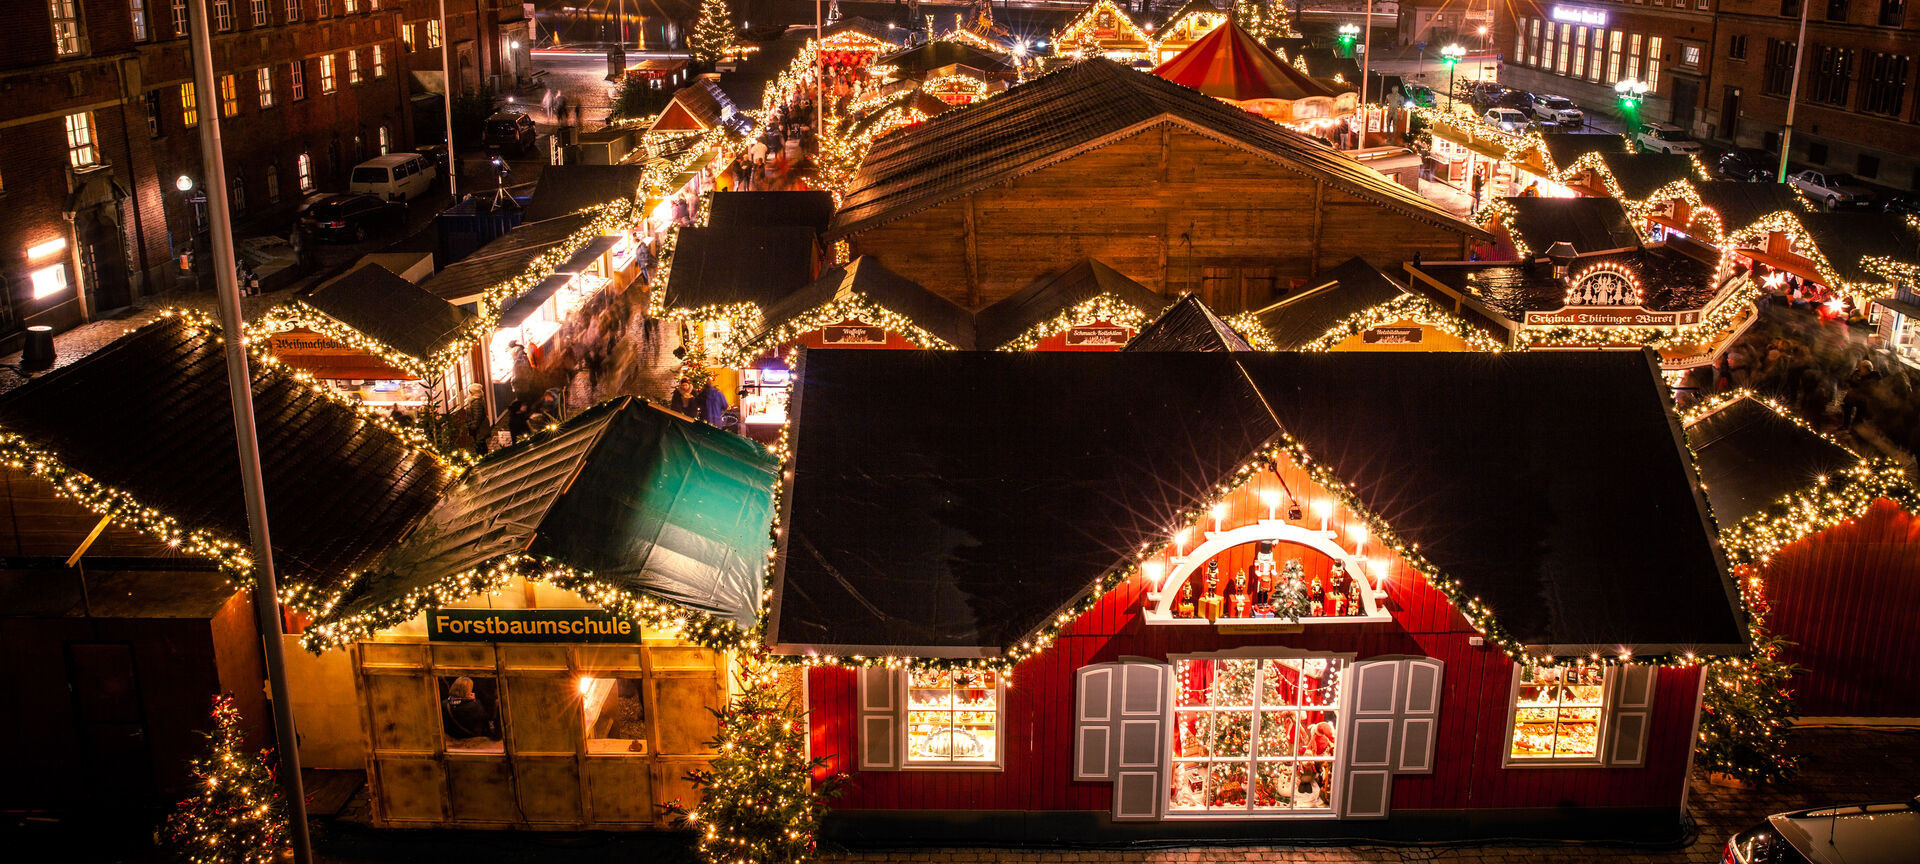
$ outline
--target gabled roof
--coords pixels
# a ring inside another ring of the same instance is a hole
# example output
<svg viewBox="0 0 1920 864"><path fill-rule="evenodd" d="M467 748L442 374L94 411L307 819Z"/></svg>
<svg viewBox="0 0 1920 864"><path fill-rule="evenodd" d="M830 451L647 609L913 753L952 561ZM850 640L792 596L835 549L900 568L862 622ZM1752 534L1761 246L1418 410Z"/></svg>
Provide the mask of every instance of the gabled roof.
<svg viewBox="0 0 1920 864"><path fill-rule="evenodd" d="M1254 316L1279 350L1296 350L1324 336L1340 322L1365 310L1393 300L1408 293L1403 285L1357 256L1321 274L1320 284L1255 312Z"/></svg>
<svg viewBox="0 0 1920 864"><path fill-rule="evenodd" d="M1520 240L1534 257L1544 255L1549 247L1558 242L1568 242L1581 254L1640 247L1641 240L1620 199L1599 197L1587 198L1514 197L1502 200L1513 213L1505 222L1514 239Z"/></svg>
<svg viewBox="0 0 1920 864"><path fill-rule="evenodd" d="M945 39L937 39L875 59L874 65L894 66L898 77L915 77L944 66L959 64L995 74L1002 74L1012 71L1007 56L984 50L974 46Z"/></svg>
<svg viewBox="0 0 1920 864"><path fill-rule="evenodd" d="M876 306L903 317L953 348L970 349L974 347L974 320L967 311L909 279L895 273L870 256L860 256L847 264L835 267L810 284L763 309L761 327L749 344L757 345L775 331L814 311L837 303Z"/></svg>
<svg viewBox="0 0 1920 864"><path fill-rule="evenodd" d="M1818 249L1841 278L1849 282L1886 282L1886 278L1865 268L1861 262L1867 256L1883 256L1899 261L1920 261L1920 235L1902 214L1865 212L1808 212L1797 216Z"/></svg>
<svg viewBox="0 0 1920 864"><path fill-rule="evenodd" d="M1122 350L1132 352L1230 352L1254 350L1235 329L1217 316L1196 294L1186 294L1166 309L1155 321L1143 328Z"/></svg>
<svg viewBox="0 0 1920 864"><path fill-rule="evenodd" d="M701 131L724 126L740 134L746 134L752 130L752 119L741 113L743 109L715 80L700 77L678 91L648 130L670 130ZM758 103L744 108L758 109Z"/></svg>
<svg viewBox="0 0 1920 864"><path fill-rule="evenodd" d="M216 328L166 316L65 367L39 377L0 398L0 428L94 482L122 492L190 532L200 532L238 548L250 548L223 344ZM297 378L283 367L253 363L253 396L276 569L288 593L312 600L343 588L345 577L365 567L427 509L453 474L435 458Z"/></svg>
<svg viewBox="0 0 1920 864"><path fill-rule="evenodd" d="M1166 16L1164 25L1160 27L1157 33L1164 33L1176 27L1185 17L1197 13L1207 13L1223 15L1230 15L1230 10L1222 8L1207 0L1189 0L1172 13Z"/></svg>
<svg viewBox="0 0 1920 864"><path fill-rule="evenodd" d="M1813 487L1820 477L1836 478L1842 470L1860 463L1862 457L1751 396L1740 396L1688 423L1686 434L1715 515L1722 527L1731 526L1793 493Z"/></svg>
<svg viewBox="0 0 1920 864"><path fill-rule="evenodd" d="M835 220L834 233L842 235L889 221L1031 172L1162 123L1170 123L1252 152L1290 169L1324 179L1356 195L1423 220L1478 237L1482 232L1359 162L1264 119L1200 93L1103 59L1087 60L1010 89L994 99L945 114L877 141L850 188Z"/></svg>
<svg viewBox="0 0 1920 864"><path fill-rule="evenodd" d="M322 630L349 628L364 632L410 616L415 598L474 585L456 585L462 575L514 556L529 556L548 568L563 567L596 587L663 600L750 628L759 606L779 462L759 444L629 397L603 402L554 429L487 456L446 492L415 529L376 562L335 609L319 622Z"/></svg>
<svg viewBox="0 0 1920 864"><path fill-rule="evenodd" d="M1551 168L1558 170L1570 166L1581 157L1589 153L1630 153L1627 140L1619 134L1607 133L1576 133L1550 132L1540 135L1546 151L1551 161Z"/></svg>
<svg viewBox="0 0 1920 864"><path fill-rule="evenodd" d="M1681 154L1617 152L1601 152L1598 157L1620 187L1622 195L1628 199L1638 201L1645 199L1661 188L1677 181L1699 180L1694 171L1695 159L1691 155Z"/></svg>
<svg viewBox="0 0 1920 864"><path fill-rule="evenodd" d="M1655 364L1645 352L1531 352L1492 357L1447 353L1021 353L819 351L803 356L790 435L792 473L770 625L775 650L955 657L1000 656L1133 560L1140 549L1164 546L1176 516L1200 504L1283 430L1437 572L1486 606L1498 626L1522 645L1652 653L1744 651L1745 630Z"/></svg>
<svg viewBox="0 0 1920 864"><path fill-rule="evenodd" d="M1153 315L1167 305L1167 299L1101 262L1088 258L1034 283L980 311L975 317L975 336L982 349L1006 345L1034 326L1103 295L1110 296L1147 315Z"/></svg>
<svg viewBox="0 0 1920 864"><path fill-rule="evenodd" d="M734 227L686 227L678 230L664 300L666 309L694 309L750 302L763 309L811 281L816 253L816 234L809 228L789 226L779 227L738 226Z"/></svg>
<svg viewBox="0 0 1920 864"><path fill-rule="evenodd" d="M525 221L534 222L570 214L621 199L632 199L639 195L645 170L641 165L569 165L545 165L541 171L540 179L524 212Z"/></svg>
<svg viewBox="0 0 1920 864"><path fill-rule="evenodd" d="M467 332L475 317L377 264L369 263L324 283L299 298L304 304L402 354L425 361Z"/></svg>
<svg viewBox="0 0 1920 864"><path fill-rule="evenodd" d="M779 227L804 227L820 233L826 229L832 218L834 208L831 192L813 190L809 191L736 191L713 194L707 225L718 228Z"/></svg>
<svg viewBox="0 0 1920 864"><path fill-rule="evenodd" d="M1154 69L1152 74L1216 98L1243 101L1266 99L1289 101L1312 97L1332 98L1336 91L1286 63L1236 24L1230 21L1221 25L1165 63Z"/></svg>
<svg viewBox="0 0 1920 864"><path fill-rule="evenodd" d="M597 215L592 212L581 212L535 222L525 222L483 246L470 256L444 268L420 283L421 288L452 304L463 305L474 302L489 289L524 273L532 262L550 248L565 242L577 232L591 225Z"/></svg>
<svg viewBox="0 0 1920 864"><path fill-rule="evenodd" d="M1418 272L1447 287L1482 301L1512 321L1522 321L1526 311L1558 310L1567 304L1567 283L1554 275L1552 264L1542 257L1513 262L1433 262L1415 265ZM1651 311L1702 310L1721 293L1714 281L1715 266L1670 247L1658 245L1618 252L1582 255L1569 269L1575 278L1596 264L1610 264L1634 275L1644 295L1640 305Z"/></svg>
<svg viewBox="0 0 1920 864"><path fill-rule="evenodd" d="M1353 57L1341 56L1330 48L1303 48L1296 54L1306 64L1308 74L1321 82L1336 81L1342 84L1348 89L1357 89L1362 70Z"/></svg>
<svg viewBox="0 0 1920 864"><path fill-rule="evenodd" d="M1809 209L1806 201L1788 184L1716 180L1695 182L1693 187L1701 202L1720 216L1723 231L1732 231L1747 227L1768 215L1778 212L1804 213Z"/></svg>

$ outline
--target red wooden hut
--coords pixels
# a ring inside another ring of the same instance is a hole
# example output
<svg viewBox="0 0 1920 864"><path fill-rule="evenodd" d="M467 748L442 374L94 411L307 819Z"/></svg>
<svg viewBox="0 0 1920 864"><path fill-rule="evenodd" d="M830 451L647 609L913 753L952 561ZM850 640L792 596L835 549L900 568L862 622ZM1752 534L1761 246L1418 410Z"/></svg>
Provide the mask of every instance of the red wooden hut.
<svg viewBox="0 0 1920 864"><path fill-rule="evenodd" d="M1868 459L1818 433L1781 408L1750 395L1738 395L1703 406L1690 417L1688 433L1730 556L1770 606L1767 629L1792 641L1783 658L1802 667L1793 682L1796 713L1804 719L1920 717L1920 636L1912 627L1910 610L1920 601L1920 522L1912 514L1920 499L1903 469L1887 461Z"/></svg>
<svg viewBox="0 0 1920 864"><path fill-rule="evenodd" d="M1680 824L1702 680L1696 660L1745 650L1744 624L1692 467L1650 357L1622 352L1544 352L1495 358L1464 354L1274 354L1244 351L1083 353L809 352L802 355L770 615L772 650L808 660L813 752L854 781L829 828L846 840L1034 842L1236 837L1673 836Z"/></svg>

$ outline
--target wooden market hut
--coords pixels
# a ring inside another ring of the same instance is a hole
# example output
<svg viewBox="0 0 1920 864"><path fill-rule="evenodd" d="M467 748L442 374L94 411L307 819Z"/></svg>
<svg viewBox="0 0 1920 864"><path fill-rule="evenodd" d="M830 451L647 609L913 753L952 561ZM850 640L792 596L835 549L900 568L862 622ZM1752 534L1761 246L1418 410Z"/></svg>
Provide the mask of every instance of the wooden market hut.
<svg viewBox="0 0 1920 864"><path fill-rule="evenodd" d="M1323 282L1294 293L1272 305L1250 314L1264 348L1287 351L1449 351L1486 350L1493 346L1490 334L1418 294L1357 256L1321 275Z"/></svg>
<svg viewBox="0 0 1920 864"><path fill-rule="evenodd" d="M1153 319L1167 304L1167 299L1098 260L1088 258L1047 276L977 313L974 336L982 349L1020 350L1116 350L1124 346L1143 324Z"/></svg>
<svg viewBox="0 0 1920 864"><path fill-rule="evenodd" d="M1352 113L1357 107L1357 94L1352 87L1342 88L1310 77L1307 73L1293 67L1236 24L1227 22L1153 70L1154 75L1211 96L1280 124L1298 125L1314 121L1330 121Z"/></svg>
<svg viewBox="0 0 1920 864"><path fill-rule="evenodd" d="M1230 352L1255 350L1241 333L1217 315L1196 296L1191 294L1183 296L1164 311L1153 322L1142 328L1122 350L1132 352L1188 351Z"/></svg>
<svg viewBox="0 0 1920 864"><path fill-rule="evenodd" d="M0 545L8 565L0 574L0 639L7 647L0 679L14 708L1 712L0 797L10 809L79 809L139 817L187 793L186 761L203 750L211 696L229 691L255 735L271 727L252 604L241 587L249 578L249 528L243 504L223 342L216 327L166 316L64 366L0 395L0 447L13 467L0 469ZM357 572L430 506L455 473L428 451L315 388L283 365L256 363L250 366L277 574L290 617L317 615ZM337 732L324 710L301 711L301 732L316 744Z"/></svg>
<svg viewBox="0 0 1920 864"><path fill-rule="evenodd" d="M538 181L524 211L524 222L537 222L573 214L616 201L641 199L644 194L645 167L641 165L598 165L569 164L543 166Z"/></svg>
<svg viewBox="0 0 1920 864"><path fill-rule="evenodd" d="M361 739L376 825L391 827L519 828L549 830L666 828L671 824L662 804L694 802L698 792L684 775L710 765L718 709L728 693L731 647L742 644L759 611L779 463L763 446L630 396L601 403L551 430L490 454L445 492L402 541L392 545L307 633L308 645L342 661L358 698L352 712ZM462 685L479 701L485 719L452 717L440 707Z"/></svg>
<svg viewBox="0 0 1920 864"><path fill-rule="evenodd" d="M1625 202L1643 203L1663 190L1669 190L1679 183L1692 184L1711 180L1696 156L1685 154L1623 152L1610 150L1594 152L1591 156L1560 167L1561 182L1582 196L1618 198Z"/></svg>
<svg viewBox="0 0 1920 864"><path fill-rule="evenodd" d="M744 229L762 227L804 227L819 233L825 231L831 223L834 207L831 192L818 190L795 191L737 191L715 194L709 204L708 227L728 229Z"/></svg>
<svg viewBox="0 0 1920 864"><path fill-rule="evenodd" d="M807 659L812 751L854 781L827 821L829 834L852 843L933 842L992 836L1004 843L1245 838L1673 837L1681 830L1703 671L1692 661L1746 652L1746 627L1661 378L1644 352L1533 352L1501 357L1425 354L810 352L803 357L767 638L775 652Z"/></svg>
<svg viewBox="0 0 1920 864"><path fill-rule="evenodd" d="M1012 81L1015 75L1010 56L1003 52L990 51L973 45L946 39L935 39L877 58L874 62L875 66L892 67L892 76L902 79L923 80L936 69L956 65L966 66L981 72L995 80Z"/></svg>
<svg viewBox="0 0 1920 864"><path fill-rule="evenodd" d="M874 255L897 272L970 309L981 309L1086 258L1094 258L1161 294L1197 293L1223 315L1267 305L1290 286L1356 253L1383 267L1413 258L1461 259L1488 235L1379 174L1318 143L1200 93L1105 60L1089 60L1022 85L985 103L948 113L878 140L848 191L827 240L848 240L854 255Z"/></svg>
<svg viewBox="0 0 1920 864"><path fill-rule="evenodd" d="M1812 211L1810 203L1792 187L1786 184L1720 180L1694 182L1675 190L1671 197L1646 201L1648 222L1685 235L1689 242L1724 252L1728 244L1740 245L1739 237L1761 249L1774 248L1775 241L1762 226L1766 223Z"/></svg>
<svg viewBox="0 0 1920 864"><path fill-rule="evenodd" d="M1053 34L1053 50L1056 55L1070 59L1099 58L1128 62L1150 58L1153 40L1131 13L1121 8L1111 0L1092 0L1085 9Z"/></svg>
<svg viewBox="0 0 1920 864"><path fill-rule="evenodd" d="M1230 18L1228 10L1217 7L1209 0L1190 0L1167 17L1165 24L1153 30L1154 46L1153 60L1156 65L1166 63L1228 22Z"/></svg>
<svg viewBox="0 0 1920 864"><path fill-rule="evenodd" d="M1783 409L1755 396L1735 394L1690 414L1686 432L1731 558L1768 606L1767 630L1790 640L1782 658L1802 667L1793 680L1795 714L1805 718L1920 718L1920 642L1908 613L1920 599L1920 520L1913 516L1920 497L1904 471L1883 459L1868 459L1817 432ZM1815 525L1805 525L1801 512L1788 512L1789 501L1810 505L1823 514ZM1773 543L1755 543L1772 532Z"/></svg>
<svg viewBox="0 0 1920 864"><path fill-rule="evenodd" d="M753 121L713 77L702 77L675 92L669 103L648 127L647 134L668 132L687 133L698 133L720 128L744 135L752 130ZM754 104L744 108L757 110L760 105Z"/></svg>
<svg viewBox="0 0 1920 864"><path fill-rule="evenodd" d="M1568 198L1514 197L1497 200L1482 212L1492 214L1486 226L1497 240L1481 257L1486 260L1513 260L1540 257L1557 243L1569 243L1579 255L1642 247L1642 238L1621 200L1613 198Z"/></svg>

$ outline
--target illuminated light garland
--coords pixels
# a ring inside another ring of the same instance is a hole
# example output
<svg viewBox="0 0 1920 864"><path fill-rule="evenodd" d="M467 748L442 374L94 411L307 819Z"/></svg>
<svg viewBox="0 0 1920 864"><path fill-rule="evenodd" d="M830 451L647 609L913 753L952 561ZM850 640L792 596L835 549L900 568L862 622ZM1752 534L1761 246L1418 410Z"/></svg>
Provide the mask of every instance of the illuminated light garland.
<svg viewBox="0 0 1920 864"><path fill-rule="evenodd" d="M1884 292L1888 286L1878 282L1850 282L1840 275L1806 229L1796 214L1785 211L1778 211L1762 218L1747 226L1727 232L1728 245L1737 245L1764 240L1767 233L1782 233L1791 239L1792 246L1804 248L1804 252L1794 253L1812 263L1829 290L1835 293L1851 295L1863 305L1877 295Z"/></svg>
<svg viewBox="0 0 1920 864"><path fill-rule="evenodd" d="M965 97L971 101L981 101L993 95L984 82L971 76L959 74L951 74L925 79L921 85L922 91L936 97L947 96Z"/></svg>
<svg viewBox="0 0 1920 864"><path fill-rule="evenodd" d="M1238 313L1222 320L1251 347L1258 351L1279 351L1279 347L1265 327L1260 322L1252 311Z"/></svg>
<svg viewBox="0 0 1920 864"><path fill-rule="evenodd" d="M264 342L274 335L297 329L305 329L372 356L384 363L419 380L428 381L438 378L445 369L469 352L478 339L471 322L429 357L421 358L402 352L298 299L294 299L274 307L244 327L250 344Z"/></svg>
<svg viewBox="0 0 1920 864"><path fill-rule="evenodd" d="M1013 352L1030 350L1046 338L1066 332L1076 327L1105 323L1137 331L1150 320L1148 313L1107 292L1085 300L1051 318L1037 323L1012 340L1000 346L996 350Z"/></svg>
<svg viewBox="0 0 1920 864"><path fill-rule="evenodd" d="M1525 347L1540 346L1606 344L1621 345L1640 345L1656 348L1666 344L1703 343L1731 329L1739 315L1750 308L1752 301L1758 297L1761 289L1757 282L1742 275L1713 300L1698 323L1671 327L1620 327L1593 325L1558 325L1548 328L1523 327L1518 330L1516 338Z"/></svg>
<svg viewBox="0 0 1920 864"><path fill-rule="evenodd" d="M1305 352L1322 352L1331 350L1340 343L1367 330L1402 320L1412 320L1426 326L1430 326L1463 340L1475 351L1496 353L1508 350L1507 346L1422 296L1404 293L1396 297L1348 316L1335 324L1324 334L1300 346L1298 350Z"/></svg>
<svg viewBox="0 0 1920 864"><path fill-rule="evenodd" d="M834 52L882 54L898 50L903 46L868 35L851 27L823 37L820 41L820 45L823 50Z"/></svg>
<svg viewBox="0 0 1920 864"><path fill-rule="evenodd" d="M979 35L967 29L954 29L938 37L936 41L945 41L969 46L993 53L1011 56L1011 52L1007 47Z"/></svg>
<svg viewBox="0 0 1920 864"><path fill-rule="evenodd" d="M1110 0L1095 0L1087 9L1054 35L1053 41L1059 53L1080 56L1090 53L1125 54L1145 57L1153 51L1155 44L1153 38L1140 29L1130 16ZM1110 14L1115 22L1116 36L1105 38L1097 36L1097 22L1103 12ZM1105 44L1136 41L1143 45L1142 50L1106 50Z"/></svg>
<svg viewBox="0 0 1920 864"><path fill-rule="evenodd" d="M729 343L715 360L722 366L745 367L764 353L792 342L804 334L847 321L858 321L900 335L924 350L955 350L955 346L919 326L911 319L888 309L862 294L854 294L816 307L755 338L745 329L730 330Z"/></svg>

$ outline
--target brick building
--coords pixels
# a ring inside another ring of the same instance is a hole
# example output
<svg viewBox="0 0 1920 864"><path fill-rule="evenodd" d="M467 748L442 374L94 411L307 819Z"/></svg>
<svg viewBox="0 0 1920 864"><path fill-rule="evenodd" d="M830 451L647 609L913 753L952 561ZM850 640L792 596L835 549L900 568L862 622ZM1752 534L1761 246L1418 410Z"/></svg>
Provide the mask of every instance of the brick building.
<svg viewBox="0 0 1920 864"><path fill-rule="evenodd" d="M413 147L416 137L410 109L417 93L442 90L435 0L206 0L217 82L214 93L196 93L187 38L188 0L18 0L0 5L0 27L16 35L14 48L0 60L0 272L0 340L38 323L62 329L104 310L121 307L181 276L179 260L206 226L197 124L209 111L220 111L232 206L240 235L285 232L302 199L311 192L344 190L351 166L376 154ZM447 27L466 89L489 83L511 87L529 73L526 7L497 0L451 0ZM420 138L441 140L436 127Z"/></svg>
<svg viewBox="0 0 1920 864"><path fill-rule="evenodd" d="M1911 98L1920 50L1920 19L1910 14L1905 0L1812 0L1790 159L1833 171L1850 172L1866 180L1901 188L1920 188L1920 152L1911 145L1920 130L1920 106ZM1713 138L1777 152L1791 85L1801 9L1797 0L1719 0L1720 21L1707 117Z"/></svg>
<svg viewBox="0 0 1920 864"><path fill-rule="evenodd" d="M1528 1L1501 6L1496 14L1495 49L1504 53L1501 84L1538 93L1564 95L1591 112L1620 113L1614 84L1629 77L1651 87L1639 110L1643 119L1668 123L1700 133L1702 99L1712 69L1715 26L1711 0L1586 0L1579 2Z"/></svg>

